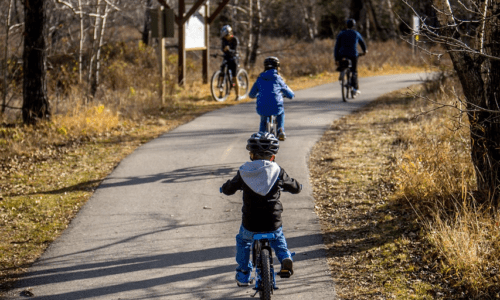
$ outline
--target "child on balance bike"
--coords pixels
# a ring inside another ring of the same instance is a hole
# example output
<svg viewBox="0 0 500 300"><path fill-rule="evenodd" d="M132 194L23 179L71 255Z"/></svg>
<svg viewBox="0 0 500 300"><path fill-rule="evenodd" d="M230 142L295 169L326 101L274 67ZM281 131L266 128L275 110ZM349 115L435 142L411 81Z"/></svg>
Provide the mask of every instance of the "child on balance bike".
<svg viewBox="0 0 500 300"><path fill-rule="evenodd" d="M280 65L279 58L271 56L264 59L264 66L265 70L260 74L249 93L249 98L257 98L256 105L256 109L261 118L259 132L266 132L266 124L270 116L276 116L278 139L283 142L286 138L284 127L285 116L283 98L284 97L291 99L294 97L294 92L287 86L282 77L278 73Z"/></svg>

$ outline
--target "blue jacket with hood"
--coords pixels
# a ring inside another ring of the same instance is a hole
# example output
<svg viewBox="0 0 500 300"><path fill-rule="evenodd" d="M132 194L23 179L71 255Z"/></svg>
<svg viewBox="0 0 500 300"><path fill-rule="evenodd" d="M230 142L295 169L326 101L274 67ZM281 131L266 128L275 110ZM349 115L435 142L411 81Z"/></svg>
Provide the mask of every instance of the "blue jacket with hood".
<svg viewBox="0 0 500 300"><path fill-rule="evenodd" d="M284 113L283 96L292 99L294 95L293 91L288 87L276 69L270 69L261 73L254 84L249 94L249 98L257 98L257 103L256 110L259 115L264 116L278 115Z"/></svg>

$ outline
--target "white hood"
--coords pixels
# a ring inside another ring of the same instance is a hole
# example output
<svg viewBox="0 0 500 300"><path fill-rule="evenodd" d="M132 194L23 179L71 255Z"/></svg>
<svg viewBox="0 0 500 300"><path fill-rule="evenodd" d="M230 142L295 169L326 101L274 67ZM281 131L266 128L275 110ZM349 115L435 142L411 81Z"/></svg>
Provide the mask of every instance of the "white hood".
<svg viewBox="0 0 500 300"><path fill-rule="evenodd" d="M256 193L260 195L264 196L269 193L269 192L274 185L279 176L280 171L280 167L277 163L265 160L256 160L251 162L248 162L242 165L239 170L241 176L246 185Z"/></svg>

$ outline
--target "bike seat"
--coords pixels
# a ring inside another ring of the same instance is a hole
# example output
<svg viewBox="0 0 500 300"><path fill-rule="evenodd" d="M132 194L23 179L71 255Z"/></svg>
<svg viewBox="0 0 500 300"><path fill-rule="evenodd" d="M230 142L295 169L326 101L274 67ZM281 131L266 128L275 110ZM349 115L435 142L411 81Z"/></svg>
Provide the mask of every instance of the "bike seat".
<svg viewBox="0 0 500 300"><path fill-rule="evenodd" d="M275 234L273 233L263 233L261 234L254 234L253 237L254 240L270 239L274 239L275 238Z"/></svg>

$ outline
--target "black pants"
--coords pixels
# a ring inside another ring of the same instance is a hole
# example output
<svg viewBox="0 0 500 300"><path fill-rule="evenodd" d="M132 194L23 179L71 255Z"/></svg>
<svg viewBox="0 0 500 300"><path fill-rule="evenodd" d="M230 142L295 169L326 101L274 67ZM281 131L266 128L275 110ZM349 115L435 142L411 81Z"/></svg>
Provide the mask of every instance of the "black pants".
<svg viewBox="0 0 500 300"><path fill-rule="evenodd" d="M226 59L227 68L231 71L231 75L232 75L230 79L232 83L236 83L232 79L236 77L236 74L238 66L238 60L236 59ZM224 66L222 66L221 71L222 73L224 70Z"/></svg>
<svg viewBox="0 0 500 300"><path fill-rule="evenodd" d="M352 85L356 90L359 89L358 80L358 76L357 67L358 57L349 57L350 61L351 59L352 68L351 66L352 76L352 81L351 83Z"/></svg>
<svg viewBox="0 0 500 300"><path fill-rule="evenodd" d="M357 67L358 57L344 57L346 58L350 60L351 60L351 69L352 75L351 84L355 89L359 89L358 80L358 76Z"/></svg>

